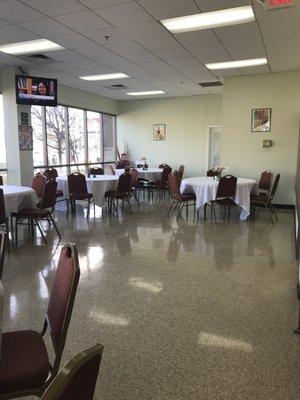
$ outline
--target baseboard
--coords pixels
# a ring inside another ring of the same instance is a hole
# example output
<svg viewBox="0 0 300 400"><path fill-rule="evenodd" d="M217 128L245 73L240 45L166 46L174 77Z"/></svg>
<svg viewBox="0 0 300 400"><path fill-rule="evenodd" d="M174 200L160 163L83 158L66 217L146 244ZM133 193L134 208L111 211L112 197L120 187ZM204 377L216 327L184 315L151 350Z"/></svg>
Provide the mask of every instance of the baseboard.
<svg viewBox="0 0 300 400"><path fill-rule="evenodd" d="M273 204L273 207L279 209L287 209L294 210L295 208L295 206L294 205L284 204Z"/></svg>

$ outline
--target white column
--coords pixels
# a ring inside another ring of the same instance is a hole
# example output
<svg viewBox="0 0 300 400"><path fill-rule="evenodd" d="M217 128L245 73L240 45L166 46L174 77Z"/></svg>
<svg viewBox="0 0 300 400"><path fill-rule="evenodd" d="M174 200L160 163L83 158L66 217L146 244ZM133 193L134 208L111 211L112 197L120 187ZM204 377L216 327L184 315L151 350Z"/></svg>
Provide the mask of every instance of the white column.
<svg viewBox="0 0 300 400"><path fill-rule="evenodd" d="M4 126L6 146L6 153L8 177L8 183L11 185L20 185L29 186L33 175L33 154L32 150L19 150L19 143L18 126L21 122L21 112L27 112L29 115L29 125L30 123L30 106L18 105L16 104L15 83L15 75L20 74L20 70L16 67L4 67L0 69L1 85L1 89L3 97Z"/></svg>

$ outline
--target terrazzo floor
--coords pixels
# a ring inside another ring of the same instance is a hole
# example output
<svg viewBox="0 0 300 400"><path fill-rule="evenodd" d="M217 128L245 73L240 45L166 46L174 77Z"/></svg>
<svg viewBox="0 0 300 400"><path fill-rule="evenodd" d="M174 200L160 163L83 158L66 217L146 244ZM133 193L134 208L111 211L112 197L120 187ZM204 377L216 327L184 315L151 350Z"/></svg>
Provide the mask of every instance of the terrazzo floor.
<svg viewBox="0 0 300 400"><path fill-rule="evenodd" d="M48 245L43 245L38 235L33 245L25 230L18 247L14 248L6 260L3 281L5 288L5 305L4 330L31 328L41 330L60 248L66 242L71 241L77 244L80 258L81 276L63 359L62 365L78 352L97 342L104 344L104 353L95 396L95 400L257 400L295 400L300 398L300 337L291 333L296 326L298 305L296 295L297 270L294 258L293 212L279 211L279 223L270 224L263 212L255 222L230 222L215 224L209 221L185 219L166 218L167 204L146 202L139 208L133 206L133 215L108 216L100 210L87 221L82 207L78 206L76 218L66 218L64 211L57 211L56 216L63 239L60 244L53 229L47 231Z"/></svg>

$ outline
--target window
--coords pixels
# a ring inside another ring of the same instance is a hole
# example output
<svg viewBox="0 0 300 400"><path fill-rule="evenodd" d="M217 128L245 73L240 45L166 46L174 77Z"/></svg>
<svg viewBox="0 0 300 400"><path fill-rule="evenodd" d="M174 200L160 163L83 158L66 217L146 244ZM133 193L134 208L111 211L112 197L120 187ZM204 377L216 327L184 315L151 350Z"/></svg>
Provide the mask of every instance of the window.
<svg viewBox="0 0 300 400"><path fill-rule="evenodd" d="M4 123L3 104L2 100L2 96L0 93L0 169L6 169L6 153L5 140Z"/></svg>
<svg viewBox="0 0 300 400"><path fill-rule="evenodd" d="M102 165L115 162L116 158L115 116L104 114L97 112L64 106L50 107L32 106L31 111L31 118L33 129L34 148L33 153L34 168L53 166L57 168L61 174L65 174L71 171L76 171L85 172L89 164L98 164Z"/></svg>

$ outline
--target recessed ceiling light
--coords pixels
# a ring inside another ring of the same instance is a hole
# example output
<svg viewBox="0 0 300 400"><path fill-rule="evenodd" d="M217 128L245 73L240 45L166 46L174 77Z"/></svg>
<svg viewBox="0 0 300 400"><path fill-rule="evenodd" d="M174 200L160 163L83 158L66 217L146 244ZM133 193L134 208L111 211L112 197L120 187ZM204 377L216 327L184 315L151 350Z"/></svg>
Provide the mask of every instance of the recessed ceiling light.
<svg viewBox="0 0 300 400"><path fill-rule="evenodd" d="M127 95L134 96L138 96L151 95L164 94L165 92L161 90L157 90L153 91L149 91L137 92L132 92L126 93Z"/></svg>
<svg viewBox="0 0 300 400"><path fill-rule="evenodd" d="M175 18L161 20L161 22L167 29L173 33L177 33L201 30L227 26L246 23L255 21L255 18L252 6L241 6L243 7L238 7L197 14Z"/></svg>
<svg viewBox="0 0 300 400"><path fill-rule="evenodd" d="M123 73L111 73L107 74L102 74L94 75L80 76L79 78L90 81L96 81L107 80L120 79L129 78L129 76Z"/></svg>
<svg viewBox="0 0 300 400"><path fill-rule="evenodd" d="M264 65L268 64L268 62L266 58L259 58L257 59L252 59L235 61L223 62L215 63L205 64L208 69L213 70L229 69L234 68L240 68Z"/></svg>
<svg viewBox="0 0 300 400"><path fill-rule="evenodd" d="M13 55L32 54L40 52L44 52L64 49L65 48L53 42L46 39L38 39L29 41L14 43L3 45L0 46L0 52L4 52L4 53Z"/></svg>

